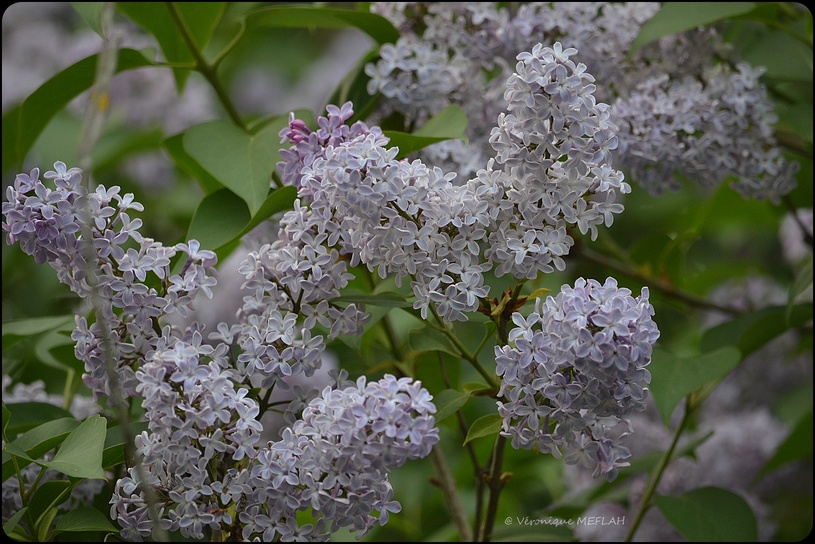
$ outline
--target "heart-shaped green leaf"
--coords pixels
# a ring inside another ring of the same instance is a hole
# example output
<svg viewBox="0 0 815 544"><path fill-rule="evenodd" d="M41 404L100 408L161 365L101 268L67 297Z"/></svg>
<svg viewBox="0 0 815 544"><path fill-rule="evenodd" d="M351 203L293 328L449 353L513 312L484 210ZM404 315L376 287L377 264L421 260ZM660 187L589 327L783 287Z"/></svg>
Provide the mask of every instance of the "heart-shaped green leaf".
<svg viewBox="0 0 815 544"><path fill-rule="evenodd" d="M749 505L739 496L729 491L714 487L706 487L691 491L678 497L668 496L656 496L657 505L664 516L689 542L749 542L757 540L757 526L755 517Z"/></svg>
<svg viewBox="0 0 815 544"><path fill-rule="evenodd" d="M466 438L464 442L464 445L477 438L496 435L502 428L503 421L502 417L497 414L489 414L481 417L474 421L469 430Z"/></svg>
<svg viewBox="0 0 815 544"><path fill-rule="evenodd" d="M78 532L93 531L118 532L117 528L113 526L105 514L94 508L82 508L75 510L71 510L65 513L57 523L54 529L54 534L62 532Z"/></svg>
<svg viewBox="0 0 815 544"><path fill-rule="evenodd" d="M257 133L251 135L227 121L213 121L191 127L183 136L183 146L187 153L224 186L243 199L247 206L252 217L258 212L265 201L269 192L271 176L277 161L279 145L279 127L274 123L267 126Z"/></svg>
<svg viewBox="0 0 815 544"><path fill-rule="evenodd" d="M437 423L452 415L466 404L470 397L467 393L452 389L448 389L443 391L434 397L434 403L437 409L435 419Z"/></svg>
<svg viewBox="0 0 815 544"><path fill-rule="evenodd" d="M736 366L741 359L740 351L732 347L725 347L712 352L684 358L678 357L670 353L659 350L654 351L651 364L648 368L652 375L650 389L663 420L667 423L676 404L687 395L709 382L722 378Z"/></svg>
<svg viewBox="0 0 815 544"><path fill-rule="evenodd" d="M266 199L254 217L250 216L245 202L231 191L227 189L221 189L205 197L197 208L190 225L187 240L197 239L204 248L216 250L238 239L255 227L262 221L279 212L290 209L296 197L296 188L288 186L273 191Z"/></svg>
<svg viewBox="0 0 815 544"><path fill-rule="evenodd" d="M102 466L103 452L105 442L107 421L104 417L97 415L89 418L83 422L67 436L52 460L41 464L63 473L72 478L105 479L104 471Z"/></svg>

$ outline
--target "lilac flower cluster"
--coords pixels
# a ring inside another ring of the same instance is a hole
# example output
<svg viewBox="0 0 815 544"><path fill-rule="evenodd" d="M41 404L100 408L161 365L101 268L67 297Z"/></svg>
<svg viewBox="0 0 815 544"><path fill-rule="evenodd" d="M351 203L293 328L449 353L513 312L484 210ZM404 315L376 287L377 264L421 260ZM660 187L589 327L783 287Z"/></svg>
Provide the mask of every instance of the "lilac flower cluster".
<svg viewBox="0 0 815 544"><path fill-rule="evenodd" d="M431 415L435 410L429 395L418 382L390 377L366 386L364 378L351 390L324 389L322 398L305 407L304 420L296 422L282 443L261 448L261 404L249 393L254 381L269 392L294 373L310 376L320 364L324 346L323 336L311 334L317 322L330 328L329 337L358 332L367 317L352 304L342 308L330 302L351 277L336 249L326 249L329 233L316 212L298 205L282 219L279 239L250 256L243 265L248 291L238 324L221 323L204 341L204 328L194 322L183 329L160 321L171 313L186 316L197 292L210 296L215 280L209 276L216 254L202 249L195 240L169 248L140 235L141 220L129 218L128 209L142 209L130 194L120 196L118 187L88 192L81 182L81 171L58 162L44 177L55 181L56 190L44 186L37 170L18 176L3 205L4 223L9 243L19 242L23 250L56 269L61 280L84 298L98 291L103 324L79 316L72 338L77 342L75 352L87 368L83 377L97 398L112 396L104 360L115 360L120 385L126 398L140 398L149 429L136 437L136 450L147 475L143 482L135 468L117 482L111 502L111 516L121 524L123 537L139 540L153 533L143 486L150 485L159 495L160 528L200 540L209 531L268 533L269 527L258 528L264 517L245 513L246 504L280 516L273 529L285 539L307 535L307 528L296 529L296 511L315 508L324 495L330 500L320 507L332 523L317 525L320 539L344 525L363 530L387 521L389 511L399 511L386 477L388 469L425 455L439 438ZM290 455L319 460L329 443L336 446L335 467L323 466L325 478L298 462L303 484L311 479L311 491L297 487L305 502L277 512L280 505L268 497L292 495L259 476L248 468L288 448L300 448ZM179 253L187 256L179 273L171 274L171 258ZM341 457L360 447L351 467ZM338 431L349 414L353 416L353 429ZM150 273L160 279L158 288L146 285ZM96 281L87 279L92 270Z"/></svg>
<svg viewBox="0 0 815 544"><path fill-rule="evenodd" d="M136 437L136 446L151 486L165 492L168 500L160 502L159 515L163 530L181 532L185 537L204 538L203 528L219 529L232 524L233 517L219 506L218 497L227 504L237 500L248 488L238 479L232 462L255 458L262 428L258 418L260 410L258 402L248 396L248 388L237 386L239 374L235 372L227 355L229 346L223 342L214 347L205 343L199 330L189 331L183 338L175 338L168 329L135 373L137 383L136 392L141 395L149 430ZM111 517L121 524L123 537L139 539L151 534L152 526L147 515L147 504L135 469L129 475L118 480L111 501Z"/></svg>
<svg viewBox="0 0 815 544"><path fill-rule="evenodd" d="M484 225L489 222L486 203L470 198L466 188L452 185L453 174L445 174L438 168L431 168L419 161L395 160L397 149L387 149L388 140L378 128L370 129L358 123L349 129L338 128L352 115L350 102L340 109L330 105L328 118L320 118L320 130L311 133L302 122L295 120L280 134L294 144L280 165L284 172L300 172L287 179L299 186L299 194L309 201L315 227L328 234L322 238L329 245L338 247L341 254L350 255L350 266L362 263L382 278L393 276L399 286L408 277L417 299L415 306L426 316L431 303L435 303L441 316L447 321L466 320L465 313L475 311L479 305L479 299L487 295L482 273L487 267L478 262L479 242L485 235Z"/></svg>
<svg viewBox="0 0 815 544"><path fill-rule="evenodd" d="M389 520L389 512L401 511L388 479L388 471L409 461L427 456L439 437L432 415L436 409L427 390L409 378L397 379L389 375L377 382L366 383L364 376L353 386L342 389L327 388L304 409L302 419L283 431L281 439L256 450L250 446L257 439L257 403L247 398L245 389L235 390L229 387L228 371L211 361L209 376L201 364L195 377L176 369L169 388L161 375L173 371L173 365L204 351L181 341L161 357L145 365L144 392L152 410L160 411L164 421L151 436L144 432L136 441L149 471L150 484L167 495L159 503L162 528L193 538L205 538L204 529L228 531L231 536L245 540L327 540L328 536L342 527L364 532ZM152 526L147 516L147 504L134 469L129 476L118 480L111 504L111 516L119 520L124 538L138 540L151 534ZM315 523L299 525L297 513L310 511ZM224 458L242 459L249 461L225 470ZM221 387L213 387L207 383L213 379L221 382ZM188 391L201 391L200 395L189 396Z"/></svg>
<svg viewBox="0 0 815 544"><path fill-rule="evenodd" d="M658 194L665 190L680 187L674 174L679 173L706 186L715 186L730 177L734 177L733 187L746 198L767 199L776 202L794 188L798 163L788 163L774 143L773 125L778 121L765 88L758 80L764 68L754 68L745 63L739 63L735 70L719 65L704 69L700 80L689 75L679 80L663 75L654 77L641 83L626 97L615 101L612 118L620 127L620 150L624 168L652 193Z"/></svg>
<svg viewBox="0 0 815 544"><path fill-rule="evenodd" d="M609 277L604 284L579 278L573 287L563 286L560 293L543 301L536 299L534 312L527 317L515 312L512 319L516 326L509 333L509 340L515 345L495 346L497 372L502 379L500 393L507 400L498 402L498 410L503 419L502 435L512 438L512 447L552 453L569 464L579 464L592 469L595 477L602 475L612 481L616 476L618 467L625 466L630 453L622 443L629 414L644 409L650 375L645 367L649 364L653 345L660 334L652 318L654 311L649 301L647 288L635 299L630 290L618 287L615 279Z"/></svg>
<svg viewBox="0 0 815 544"><path fill-rule="evenodd" d="M266 543L278 536L285 541L295 537L322 540L343 526L364 534L377 524L385 525L391 512L399 512L401 507L393 498L393 490L388 480L388 471L409 461L425 457L438 441L438 431L434 425L432 398L419 382L387 375L379 381L367 383L365 377L358 378L355 386L339 389L325 388L320 396L310 402L301 419L283 433L282 439L262 450L250 467L250 483L256 491L247 501L247 506L239 516L244 526L242 537L246 540L259 536ZM310 509L315 521L313 525L297 526L296 511Z"/></svg>
<svg viewBox="0 0 815 544"><path fill-rule="evenodd" d="M734 187L745 197L776 200L793 189L796 166L786 161L776 144L772 126L776 121L758 70L741 64L736 71L717 65L717 58L731 55L717 30L712 27L666 37L641 49L631 59L627 54L643 23L659 10L658 2L524 3L512 8L493 3L381 3L372 3L371 10L390 19L403 34L396 43L382 46L380 60L366 65L370 93L379 92L386 98L379 114L384 118L394 111L406 116L407 126L420 124L449 104L460 105L468 115L467 143L441 142L421 154L464 173L475 172L490 153L486 138L500 109L496 107L506 77L511 73L511 59L537 42L562 42L580 51L580 60L591 67L599 85L597 97L612 104L613 120L619 127L621 165L636 181L655 193L676 188L675 173L680 172L707 184L718 183L729 176L737 177Z"/></svg>
<svg viewBox="0 0 815 544"><path fill-rule="evenodd" d="M294 146L282 153L284 181L298 187L300 195L311 204L308 211L299 207L287 217L298 215L297 228L311 227L313 236L351 256L350 265L362 263L382 278L393 276L399 286L409 276L416 299L414 306L426 318L432 304L445 321L467 320L466 313L476 311L488 293L482 273L495 267L496 275L512 274L519 278L534 278L539 273L565 269L564 257L574 241L566 230L570 224L596 238L598 224L612 225L614 215L624 209L615 196L630 190L621 173L611 168L611 151L616 147L615 128L608 120L608 106L594 101L592 80L584 65L569 60L575 52L556 43L554 49L537 45L531 53L520 54L516 73L506 82L507 113L500 115L490 139L497 157L465 185L453 185L454 176L418 161L395 160L396 150L385 148L389 141L376 126L372 129L358 122L350 128L342 124L352 115L351 105L330 106L317 131L311 132L301 121L293 119L280 135Z"/></svg>
<svg viewBox="0 0 815 544"><path fill-rule="evenodd" d="M329 340L343 334L359 334L370 316L352 303L344 307L332 302L353 277L336 249L325 247L330 236L325 223L314 211L296 203L294 210L287 212L281 220L278 239L249 254L238 272L247 278L242 287L245 293L238 336L242 352L237 361L239 371L249 377L258 374L261 378L260 386L267 389L276 385L286 386L283 378L302 373L309 378L320 365L324 347L323 336L311 333L317 322L327 328Z"/></svg>
<svg viewBox="0 0 815 544"><path fill-rule="evenodd" d="M510 273L519 278L534 278L539 271L563 270L565 265L562 259L574 242L567 232L568 225L575 225L582 234L591 233L592 240L597 237L597 225L611 226L614 215L623 211L623 205L617 202L617 192L630 193L630 186L623 181L623 174L612 168L612 151L617 147L616 128L609 120L608 105L595 102L593 79L583 64L576 64L569 58L578 52L572 48L563 49L559 41L551 48L538 44L530 52L519 54L515 73L507 80L506 100L508 104L507 113L499 114L497 126L490 133L490 142L496 153L495 161L504 168L502 173L492 172L492 164L472 182L476 195L484 195L494 210L490 230L488 258L497 265L496 275Z"/></svg>
<svg viewBox="0 0 815 544"><path fill-rule="evenodd" d="M141 219L130 219L129 210L143 211L142 205L134 201L132 194L121 195L119 187L106 188L101 186L91 193L82 184L81 171L57 161L54 171L45 172L44 178L53 180L56 189L48 188L39 178L39 168L28 174L19 174L7 191L7 200L2 204L3 226L9 244L19 243L22 250L40 263L47 263L56 270L60 280L82 297L91 296L92 288L88 281L89 270L95 272L98 291L104 302L101 309L110 329L110 335L106 337L99 322L89 326L85 317L77 316L77 326L72 336L77 343L75 351L77 358L84 362L86 371L83 379L97 398L111 395L103 360L108 353L115 362L125 396L135 396L134 364L157 344L158 316L175 313L186 315L193 298L199 292L211 294L210 288L216 281L209 275L216 260L214 252L201 250L197 241L167 247L140 234ZM186 262L179 273L171 274L170 261L178 253L187 254ZM149 273L161 280L160 288L148 287L145 282ZM88 229L93 240L83 238L83 228Z"/></svg>

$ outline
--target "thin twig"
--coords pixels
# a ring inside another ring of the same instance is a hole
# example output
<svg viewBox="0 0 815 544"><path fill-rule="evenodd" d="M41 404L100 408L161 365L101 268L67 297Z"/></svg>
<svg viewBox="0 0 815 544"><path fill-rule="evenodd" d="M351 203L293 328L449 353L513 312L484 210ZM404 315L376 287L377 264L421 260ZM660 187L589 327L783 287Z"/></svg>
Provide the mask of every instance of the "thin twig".
<svg viewBox="0 0 815 544"><path fill-rule="evenodd" d="M103 310L105 299L100 289L98 276L94 264L98 260L93 244L93 234L91 229L92 213L88 205L89 199L84 199L81 209L82 241L81 248L86 264L86 281L90 289L90 299L102 337L100 348L110 392L110 396L124 439L125 458L133 462L144 495L153 529L152 537L158 541L168 541L166 533L160 526L155 490L150 486L144 467L135 454L135 435L131 426L129 405L124 396L118 374L117 362L113 360L112 348L114 340L110 323ZM102 132L108 108L108 89L117 64L119 37L110 37L107 31L113 21L114 3L107 2L102 6L101 23L104 39L98 58L94 82L83 121L78 163L85 174L84 181L87 192L91 193L91 152Z"/></svg>
<svg viewBox="0 0 815 544"><path fill-rule="evenodd" d="M502 473L502 469L506 437L499 434L496 438L490 465L489 480L489 496L486 513L481 531L479 537L479 542L489 542L492 538L494 524L497 512L500 495L505 485L505 481Z"/></svg>
<svg viewBox="0 0 815 544"><path fill-rule="evenodd" d="M649 480L637 513L633 522L625 538L625 542L630 542L643 519L645 514L650 507L651 499L657 488L663 474L670 462L672 458L680 437L684 430L689 420L691 409L690 397L686 397L685 402L685 408L683 416L675 431L672 441L668 449L663 455L653 475Z"/></svg>
<svg viewBox="0 0 815 544"><path fill-rule="evenodd" d="M606 256L585 247L579 247L579 255L587 260L628 276L669 297L680 301L693 307L721 312L733 316L743 314L742 310L714 303L705 299L667 285L663 282L634 270Z"/></svg>
<svg viewBox="0 0 815 544"><path fill-rule="evenodd" d="M191 34L184 20L173 2L166 2L167 5L174 22L192 55L196 64L196 70L206 78L213 88L224 109L234 124L246 131L247 127L241 118L224 87L217 74L217 63L210 64L206 60L193 39ZM215 59L218 62L223 59Z"/></svg>
<svg viewBox="0 0 815 544"><path fill-rule="evenodd" d="M437 480L441 489L450 514L457 528L461 542L471 542L473 538L472 532L469 526L468 521L457 490L455 480L450 472L443 454L438 444L431 451L431 460L438 476Z"/></svg>
<svg viewBox="0 0 815 544"><path fill-rule="evenodd" d="M476 495L475 516L472 534L477 534L481 524L483 504L484 478L484 469L479 462L472 442L467 442L464 447L470 459L473 468L476 485ZM437 352L442 378L447 388L452 389L453 387L448 375L445 362L441 352ZM462 438L465 439L469 433L469 425L460 410L456 410L456 414L461 432Z"/></svg>

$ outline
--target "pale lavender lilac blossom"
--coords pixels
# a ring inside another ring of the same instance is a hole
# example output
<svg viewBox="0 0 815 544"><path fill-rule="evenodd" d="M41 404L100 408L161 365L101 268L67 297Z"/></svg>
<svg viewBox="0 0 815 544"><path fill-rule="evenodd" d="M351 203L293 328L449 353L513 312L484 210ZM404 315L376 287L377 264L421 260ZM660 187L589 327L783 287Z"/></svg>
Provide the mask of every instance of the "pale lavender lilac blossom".
<svg viewBox="0 0 815 544"><path fill-rule="evenodd" d="M418 161L395 160L397 150L385 148L390 143L377 127L370 128L359 122L348 128L344 123L352 114L351 105L328 107L328 117L320 117L318 131L312 131L301 121L293 118L280 135L293 146L281 152L283 181L298 188L299 195L311 206L306 212L299 203L293 213L305 217L297 222L312 227L329 246L351 256L350 265L362 263L382 278L393 276L399 286L408 277L417 300L413 306L426 318L432 304L445 321L465 320L489 294L482 275L494 267L497 276L511 274L518 278L534 278L540 272L562 271L573 240L566 228L572 225L596 238L598 225L611 226L614 215L624 210L616 195L631 190L620 172L611 168L611 151L616 147L615 126L608 121L608 107L593 99L594 84L584 65L570 61L574 49L563 49L559 43L552 49L538 44L531 53L520 54L516 72L507 82L508 112L500 116L490 138L496 158L464 185L454 185L454 176Z"/></svg>
<svg viewBox="0 0 815 544"><path fill-rule="evenodd" d="M98 294L105 301L101 311L107 321L110 335L106 337L99 323L89 324L84 316L76 316L77 325L72 337L77 343L75 354L85 365L86 373L82 378L94 394L94 398L109 397L110 389L103 361L107 352L115 362L124 394L129 397L135 394L134 366L158 341L158 317L173 313L185 315L196 293L202 292L208 295L215 280L210 275L216 260L214 252L201 250L197 241L167 247L140 234L141 219L130 219L129 210L143 211L143 206L135 201L132 194L121 195L119 187L99 187L89 192L82 183L81 171L58 161L53 169L42 176L53 181L55 188L51 189L39 180L39 168L18 176L7 190L7 199L2 206L4 221L2 225L9 244L19 243L22 250L41 264L46 262L57 271L58 278L84 299L93 293L86 276L89 270L95 270ZM171 259L179 253L188 256L181 271L173 275L170 268ZM86 207L90 215L87 227L93 237L91 248L82 235ZM160 288L146 286L147 275L155 276L160 281ZM86 257L90 253L95 257L92 263L87 262Z"/></svg>
<svg viewBox="0 0 815 544"><path fill-rule="evenodd" d="M593 475L613 480L630 455L623 443L630 413L644 409L650 375L646 367L650 361L653 346L660 334L652 318L654 311L649 301L647 288L635 299L630 290L618 287L615 279L609 277L604 284L579 278L573 287L563 286L558 296L535 300L535 311L527 317L515 312L512 318L516 326L509 333L510 345L495 346L497 372L501 380L500 394L506 398L498 403L498 411L503 419L502 435L511 438L512 446L519 449L533 449L562 457L567 464L579 464L593 470Z"/></svg>
<svg viewBox="0 0 815 544"><path fill-rule="evenodd" d="M715 26L664 37L631 55L627 54L642 25L660 9L657 2L531 2L508 8L493 2L397 3L372 3L371 11L389 18L403 34L396 43L383 45L381 59L366 66L370 93L378 92L385 97L378 114L383 119L395 110L406 117L406 126L417 127L450 103L463 107L468 119L467 144L442 142L419 154L422 158L444 159L434 163L470 175L473 157L489 157L486 135L500 110L495 107L504 81L511 71L510 59L539 41L551 43L559 41L580 50L580 60L591 67L598 83L597 97L611 103L613 119L620 129L620 165L636 181L655 194L678 188L677 171L706 186L734 176L734 188L746 198L767 199L775 202L794 188L797 165L788 161L777 146L772 128L777 120L763 84L757 79L762 70L739 63L735 71L716 59L733 57ZM469 153L458 152L463 145Z"/></svg>
<svg viewBox="0 0 815 544"><path fill-rule="evenodd" d="M60 278L83 297L94 291L85 276L93 266L102 300L101 314L111 329L107 338L102 326L77 315L76 354L86 365L85 380L97 398L111 396L104 360L108 356L116 362L120 385L127 397L140 397L149 429L136 437L136 450L146 472L147 482L140 481L136 468L117 482L111 502L111 516L121 524L123 538L142 540L153 532L142 485L150 485L159 495L160 528L194 538L204 538L207 531L239 531L250 520L260 522L264 516L239 516L249 496L258 509L274 491L265 480L259 481L244 467L262 458L260 406L249 394L250 377L258 373L266 390L286 383L279 379L299 372L309 376L320 365L324 338L310 332L317 322L332 326L328 336L357 332L366 317L353 304L343 308L328 304L350 278L336 250L324 248L325 233L311 210L298 206L282 219L279 240L249 257L243 265L249 290L238 324L220 323L205 343L203 327L194 322L184 329L159 322L168 314L186 315L197 292L210 296L215 280L209 276L216 256L193 240L168 248L139 234L140 220L131 220L126 211L141 208L131 194L119 195L119 188L99 188L89 193L81 183L81 171L58 162L44 177L55 181L55 191L40 181L38 170L18 175L3 204L4 226L9 243L20 242L23 250L56 269ZM300 444L312 459L325 452L335 427L319 430L329 434L324 441L307 426L311 412L330 411L327 416L314 416L313 425L322 425L327 417L343 418L348 407L362 426L348 431L368 443L356 458L357 469L339 479L331 475L313 480L308 502L276 521L274 530L285 540L307 536L323 539L342 525L365 531L399 509L387 480L387 469L426 455L439 437L431 415L435 410L429 393L411 380L389 377L374 383L357 382L357 392L325 388L321 401L311 401L294 428L303 434ZM296 510L316 506L328 480L333 488L323 509L331 524L297 527ZM285 411L289 420L310 395L295 390L295 402ZM170 259L178 253L187 255L177 275L170 272ZM335 471L348 469L341 456L349 451L341 447ZM151 273L161 281L158 289L145 285ZM85 262L85 250L94 252L94 263ZM373 454L381 455L381 465L370 461ZM94 236L90 244L82 236L85 231ZM316 475L308 470L303 481ZM340 412L331 407L340 401Z"/></svg>

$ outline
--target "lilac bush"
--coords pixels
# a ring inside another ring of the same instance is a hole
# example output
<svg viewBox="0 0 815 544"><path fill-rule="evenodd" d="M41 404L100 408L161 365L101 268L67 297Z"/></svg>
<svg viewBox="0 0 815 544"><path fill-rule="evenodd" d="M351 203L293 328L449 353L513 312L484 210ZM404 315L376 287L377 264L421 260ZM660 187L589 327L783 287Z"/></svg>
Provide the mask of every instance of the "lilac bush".
<svg viewBox="0 0 815 544"><path fill-rule="evenodd" d="M759 66L750 41L782 36L791 58L811 50L811 26L797 7L779 4L678 8L657 3L405 3L335 7L76 3L101 52L76 64L67 56L54 62L64 70L25 99L4 96L4 174L23 170L6 183L2 226L12 259L3 273L31 270L20 253L49 266L77 303L54 297L62 315L20 312L20 293L4 295L3 518L5 531L19 541L81 539L236 541L443 540L700 538L706 530L734 540L794 538L802 529L784 521L778 505L812 499L805 437L811 426L811 323L811 188L800 181L811 169L811 126L802 120L812 100L803 74L779 63ZM307 101L342 67L354 66L324 103L326 111L265 112L293 97L259 96L241 87L256 64L239 58L277 41L296 43L289 58L276 58ZM376 43L364 58L342 58L343 32L296 35L300 24L355 28ZM158 195L154 183L119 168L145 151L179 183ZM41 174L61 126L74 126L79 147ZM25 16L4 19L4 37L24 47ZM690 512L732 512L720 526ZM131 103L127 115L108 107L111 99ZM321 62L306 66L324 47L336 47ZM63 21L53 40L71 41ZM138 97L160 94L147 108ZM131 48L151 42L156 52Z"/></svg>

